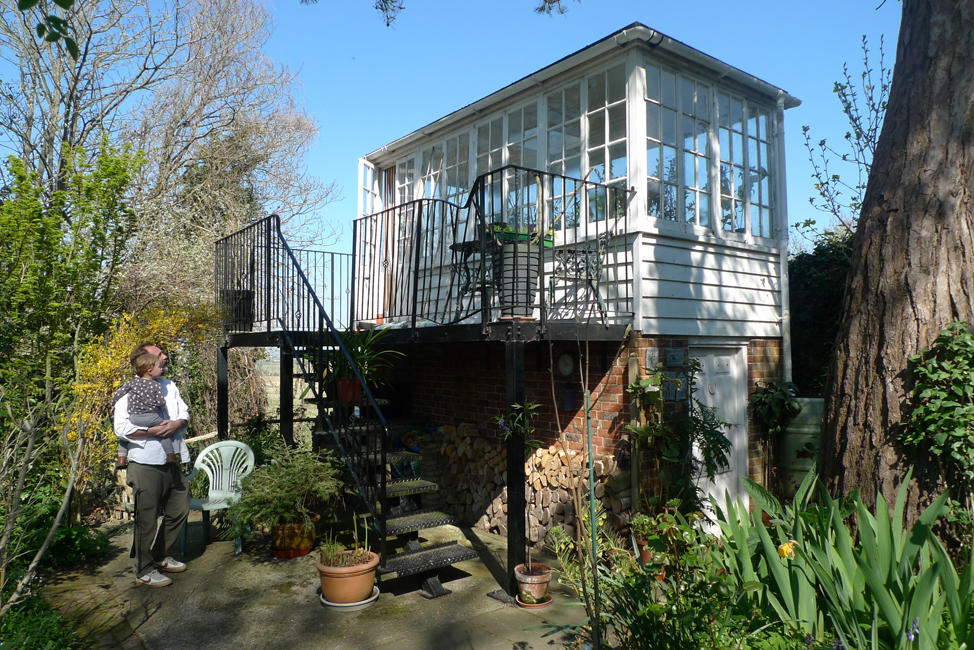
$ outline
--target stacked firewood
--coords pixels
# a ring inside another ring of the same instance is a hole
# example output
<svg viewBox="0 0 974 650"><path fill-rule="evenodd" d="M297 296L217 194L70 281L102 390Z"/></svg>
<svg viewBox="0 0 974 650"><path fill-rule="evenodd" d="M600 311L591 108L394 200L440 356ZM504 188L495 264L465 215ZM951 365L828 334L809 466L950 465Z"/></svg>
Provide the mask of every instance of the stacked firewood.
<svg viewBox="0 0 974 650"><path fill-rule="evenodd" d="M442 471L440 482L446 508L461 518L464 522L506 536L508 527L507 452L505 446L489 444L472 425L463 424L456 427L445 427L440 452ZM588 472L582 452L563 449L559 443L535 451L525 462L527 517L526 532L530 542L539 548L543 546L550 528L559 525L570 535L574 535L576 514L572 496L572 487L578 487L585 498L589 492ZM619 528L626 526L629 519L627 510L630 504L629 471L618 468L611 454L595 458L595 496L601 500L614 525Z"/></svg>

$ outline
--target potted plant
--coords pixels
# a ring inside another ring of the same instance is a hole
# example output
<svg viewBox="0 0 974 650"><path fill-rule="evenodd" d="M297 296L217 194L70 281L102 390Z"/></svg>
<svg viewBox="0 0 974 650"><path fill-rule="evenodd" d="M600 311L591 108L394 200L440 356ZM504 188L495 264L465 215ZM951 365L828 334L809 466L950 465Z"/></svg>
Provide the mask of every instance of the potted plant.
<svg viewBox="0 0 974 650"><path fill-rule="evenodd" d="M270 461L256 469L241 482L241 498L230 506L228 515L232 523L226 537L249 536L251 529L258 527L268 530L272 536L272 553L279 557L295 557L307 554L313 548L315 535L314 524L318 517L317 509L334 504L340 499L342 485L332 458L327 452L319 454L293 450L280 445L268 452Z"/></svg>
<svg viewBox="0 0 974 650"><path fill-rule="evenodd" d="M516 228L503 224L495 223L488 226L488 247L491 252L492 275L502 317L518 317L527 318L532 316L542 262L541 254L542 248L551 248L553 244L554 230L545 231L529 228Z"/></svg>
<svg viewBox="0 0 974 650"><path fill-rule="evenodd" d="M514 571L518 586L517 603L523 607L530 608L540 608L550 604L549 584L552 576L552 568L548 565L532 562L531 546L529 542L526 546L527 562L516 566ZM533 454L541 444L534 436L535 430L531 423L539 407L537 403L528 402L514 405L511 416L498 416L496 420L504 434L505 438L515 435L522 438L528 454Z"/></svg>
<svg viewBox="0 0 974 650"><path fill-rule="evenodd" d="M648 546L648 541L654 533L655 528L655 524L652 518L645 514L639 513L633 517L630 523L630 530L633 536L636 548L638 549L640 560L645 565L652 561L652 553Z"/></svg>
<svg viewBox="0 0 974 650"><path fill-rule="evenodd" d="M375 577L380 557L368 548L367 527L365 543L360 546L357 531L357 525L353 525L354 546L349 550L332 536L327 537L319 548L319 557L316 561L316 567L320 575L321 593L322 603L327 606L338 605L371 605L378 596Z"/></svg>
<svg viewBox="0 0 974 650"><path fill-rule="evenodd" d="M361 387L352 370L353 364L367 385L374 387L386 383L386 374L393 364L394 359L405 355L397 350L379 348L381 341L389 335L389 330L380 330L372 329L360 331L346 331L341 336L343 344L348 352L351 362L339 350L334 353L328 368L329 373L334 379L334 394L341 402L357 402L361 400Z"/></svg>

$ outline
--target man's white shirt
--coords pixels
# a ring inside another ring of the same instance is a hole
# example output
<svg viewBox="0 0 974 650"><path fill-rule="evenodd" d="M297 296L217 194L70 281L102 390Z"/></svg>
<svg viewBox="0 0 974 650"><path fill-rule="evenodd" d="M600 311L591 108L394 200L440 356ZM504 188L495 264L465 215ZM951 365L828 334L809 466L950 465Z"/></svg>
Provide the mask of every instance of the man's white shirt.
<svg viewBox="0 0 974 650"><path fill-rule="evenodd" d="M156 437L132 439L128 436L144 429L132 424L129 418L128 407L128 395L124 395L116 404L114 411L114 430L117 436L129 441L128 459L133 462L148 465L165 465L166 455L162 448L161 439ZM174 382L160 377L159 382L162 387L167 408L162 414L164 419L175 420L180 419L189 421L188 407L183 400ZM182 462L188 463L190 459L189 449L184 440L185 426L171 436L175 452L180 456Z"/></svg>

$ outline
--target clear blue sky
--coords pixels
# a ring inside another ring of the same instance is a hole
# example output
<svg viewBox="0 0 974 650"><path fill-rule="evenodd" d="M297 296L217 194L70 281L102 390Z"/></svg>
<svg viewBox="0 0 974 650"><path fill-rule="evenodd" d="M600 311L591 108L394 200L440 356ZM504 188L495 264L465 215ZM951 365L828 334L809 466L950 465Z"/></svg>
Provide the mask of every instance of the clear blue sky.
<svg viewBox="0 0 974 650"><path fill-rule="evenodd" d="M371 0L321 0L315 5L301 5L298 0L280 0L270 8L278 27L268 49L270 56L299 71L303 86L298 95L320 126L319 140L307 159L310 173L341 185L344 199L327 207L320 216L345 226L345 243L355 214L358 158L636 21L784 89L804 102L785 114L789 218L794 223L811 217L825 222L825 216L809 207L808 199L814 192L801 127L808 124L815 140L825 137L838 146L848 128L832 89L846 61L854 74L861 72L861 36L866 35L877 58L880 35L884 35L887 66L893 65L902 4L889 0L877 10L878 0L824 1L812 3L790 1L710 2L685 3L624 0L569 0L567 15L547 17L533 14L534 0L406 0L406 8L393 27L386 27Z"/></svg>

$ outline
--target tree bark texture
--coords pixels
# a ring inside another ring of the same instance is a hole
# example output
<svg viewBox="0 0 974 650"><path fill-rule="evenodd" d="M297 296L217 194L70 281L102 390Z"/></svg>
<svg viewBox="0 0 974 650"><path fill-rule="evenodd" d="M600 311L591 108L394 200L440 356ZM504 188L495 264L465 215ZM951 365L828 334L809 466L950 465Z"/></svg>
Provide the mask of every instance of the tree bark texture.
<svg viewBox="0 0 974 650"><path fill-rule="evenodd" d="M819 465L831 495L847 494L857 487L871 508L880 492L891 506L908 468L915 466L907 501L907 520L911 525L921 511L943 488L937 463L929 454L913 452L899 444L898 435L910 409L909 395L914 380L907 359L929 345L953 319L974 320L974 246L971 197L974 161L974 0L904 0L889 105L872 165L854 244L852 264L844 298L844 313L831 364Z"/></svg>

